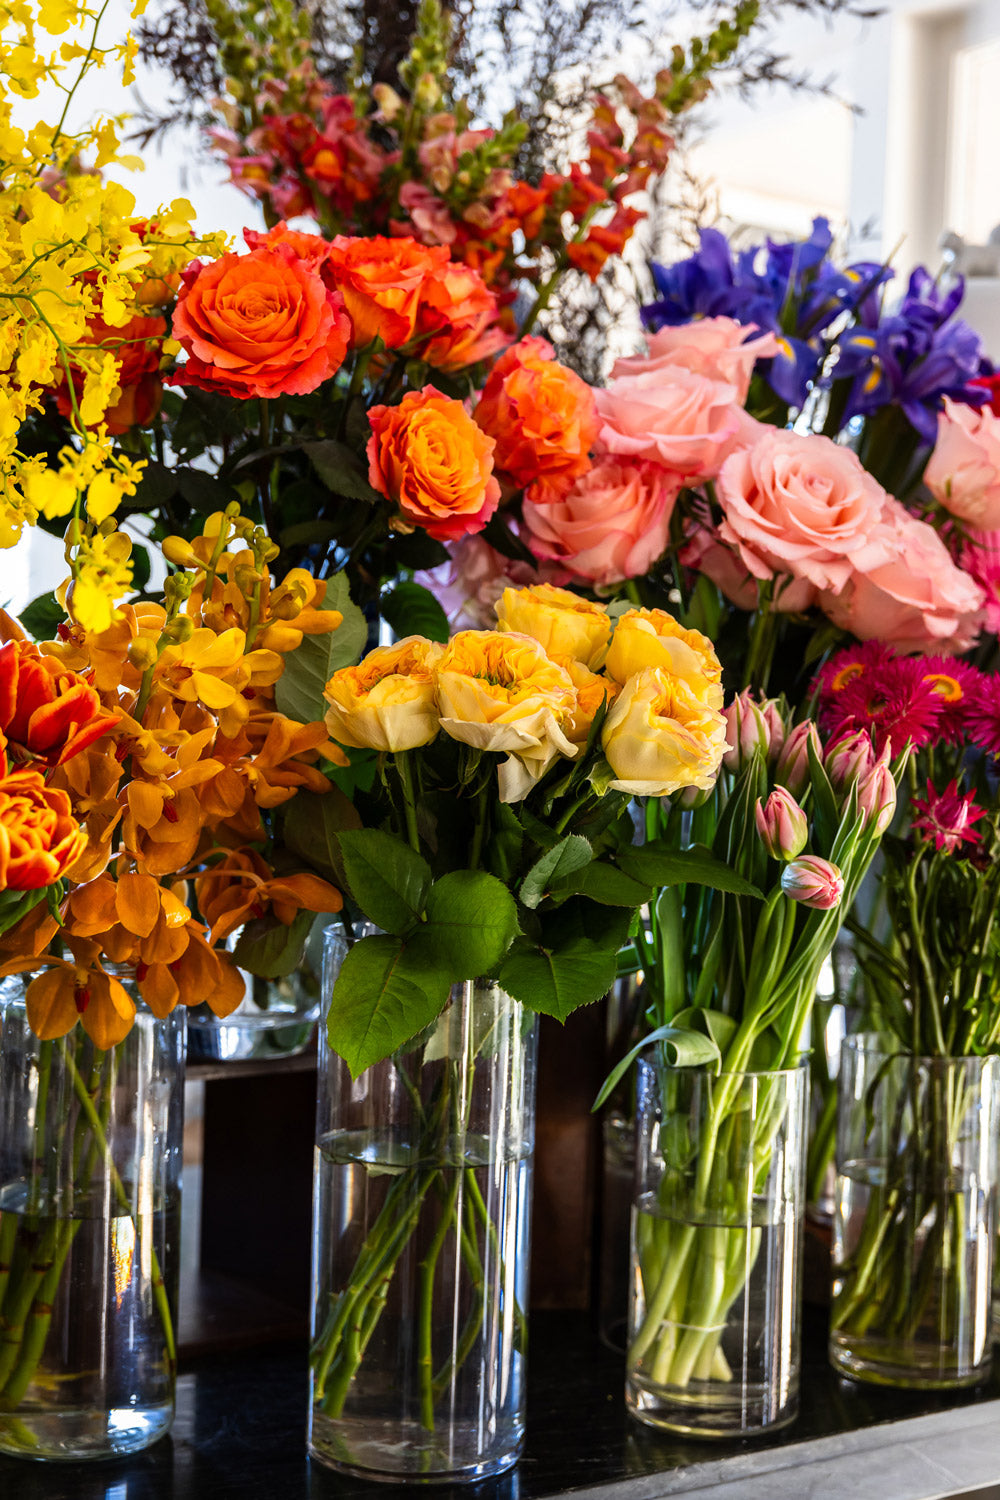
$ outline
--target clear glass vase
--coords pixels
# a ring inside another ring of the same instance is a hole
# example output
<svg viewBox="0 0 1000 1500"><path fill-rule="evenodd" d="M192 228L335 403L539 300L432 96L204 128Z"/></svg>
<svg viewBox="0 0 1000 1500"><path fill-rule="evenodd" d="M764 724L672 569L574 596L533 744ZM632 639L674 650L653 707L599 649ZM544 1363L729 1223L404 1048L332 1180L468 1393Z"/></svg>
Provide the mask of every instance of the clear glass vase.
<svg viewBox="0 0 1000 1500"><path fill-rule="evenodd" d="M321 1034L314 1187L314 1235L309 1449L323 1464L369 1477L398 1480L472 1480L498 1473L516 1461L523 1435L536 1037L535 1018L492 982L457 984L439 1020L389 1059L354 1079ZM328 994L346 949L342 935L332 928L323 990Z"/></svg>
<svg viewBox="0 0 1000 1500"><path fill-rule="evenodd" d="M946 1388L973 1385L989 1373L991 1354L991 1286L997 1222L998 1059L918 1057L899 1053L893 1041L871 1034L846 1038L841 1057L834 1234L830 1358L840 1373L875 1383L908 1388Z"/></svg>
<svg viewBox="0 0 1000 1500"><path fill-rule="evenodd" d="M312 1041L321 1006L321 976L325 917L317 917L311 928L301 963L289 974L281 978L265 979L242 970L246 994L237 1008L228 1017L218 1018L207 1003L188 1008L188 1057L191 1062L242 1061L294 1056L304 1051Z"/></svg>
<svg viewBox="0 0 1000 1500"><path fill-rule="evenodd" d="M632 1220L632 1277L626 1395L629 1412L647 1425L701 1437L734 1437L786 1425L797 1415L800 1366L800 1286L808 1070L805 1066L783 1071L716 1075L704 1069L676 1069L641 1061L639 1074L636 1189Z"/></svg>
<svg viewBox="0 0 1000 1500"><path fill-rule="evenodd" d="M145 1448L169 1430L174 1412L176 1279L179 1254L185 1019L183 1006L162 1022L141 1009L126 1040L107 1052L98 1051L80 1027L56 1041L40 1041L28 1028L24 1003L25 980L4 980L0 991L0 1451L38 1460L110 1458Z"/></svg>

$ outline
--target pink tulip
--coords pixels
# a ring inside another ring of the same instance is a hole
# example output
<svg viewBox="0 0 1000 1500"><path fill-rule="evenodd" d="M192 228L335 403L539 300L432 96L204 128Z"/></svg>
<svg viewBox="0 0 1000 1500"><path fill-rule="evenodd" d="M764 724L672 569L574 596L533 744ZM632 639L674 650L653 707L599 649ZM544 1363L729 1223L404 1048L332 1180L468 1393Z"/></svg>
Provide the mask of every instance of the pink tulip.
<svg viewBox="0 0 1000 1500"><path fill-rule="evenodd" d="M775 780L795 796L799 795L811 781L809 749L811 743L817 759L822 760L822 747L816 727L810 719L795 726L787 736L779 754L775 771Z"/></svg>
<svg viewBox="0 0 1000 1500"><path fill-rule="evenodd" d="M770 732L763 710L764 706L755 701L751 689L746 688L723 710L727 725L727 750L722 760L727 769L735 773L743 769L758 748L766 758L770 745Z"/></svg>
<svg viewBox="0 0 1000 1500"><path fill-rule="evenodd" d="M888 829L894 817L897 801L896 783L889 767L881 758L875 767L857 783L858 808L866 824L873 819L876 832L882 834Z"/></svg>
<svg viewBox="0 0 1000 1500"><path fill-rule="evenodd" d="M787 864L782 872L781 887L786 896L811 908L828 911L838 906L843 896L845 887L843 876L838 866L816 855L804 855Z"/></svg>
<svg viewBox="0 0 1000 1500"><path fill-rule="evenodd" d="M829 749L825 757L825 768L835 791L843 793L849 791L854 784L870 774L875 769L876 760L871 740L866 730L858 730L838 741Z"/></svg>
<svg viewBox="0 0 1000 1500"><path fill-rule="evenodd" d="M755 820L758 833L770 857L777 860L788 861L794 860L805 846L808 838L808 821L804 812L794 797L783 787L779 786L774 789L765 803L758 799L755 809Z"/></svg>

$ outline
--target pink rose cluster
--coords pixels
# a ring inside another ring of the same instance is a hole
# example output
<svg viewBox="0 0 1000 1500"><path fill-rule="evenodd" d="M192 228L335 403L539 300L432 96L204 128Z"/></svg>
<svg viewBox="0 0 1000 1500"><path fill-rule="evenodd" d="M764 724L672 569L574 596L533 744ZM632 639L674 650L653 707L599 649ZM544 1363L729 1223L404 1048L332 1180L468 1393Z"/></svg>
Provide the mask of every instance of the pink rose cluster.
<svg viewBox="0 0 1000 1500"><path fill-rule="evenodd" d="M864 640L879 639L902 651L931 650L962 651L970 646L980 626L984 592L970 574L956 564L937 532L881 489L852 451L824 437L762 426L754 443L727 456L714 484L722 518L717 527L699 527L689 539L681 560L705 572L742 608L754 606L762 583L772 586L772 608L793 612L819 606L837 626Z"/></svg>
<svg viewBox="0 0 1000 1500"><path fill-rule="evenodd" d="M593 392L600 426L589 470L564 483L527 486L523 509L526 537L535 555L563 567L567 575L601 589L646 572L667 548L674 505L682 487L714 478L727 457L755 440L761 428L743 409L755 361L778 352L774 337L720 316L661 331L649 337L648 353L618 360L607 387Z"/></svg>

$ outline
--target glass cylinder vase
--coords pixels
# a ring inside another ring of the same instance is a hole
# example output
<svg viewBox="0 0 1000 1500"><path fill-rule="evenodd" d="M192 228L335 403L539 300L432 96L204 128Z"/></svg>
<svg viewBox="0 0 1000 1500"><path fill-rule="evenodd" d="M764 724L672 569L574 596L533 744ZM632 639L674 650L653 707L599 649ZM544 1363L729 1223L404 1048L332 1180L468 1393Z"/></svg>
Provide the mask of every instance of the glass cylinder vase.
<svg viewBox="0 0 1000 1500"><path fill-rule="evenodd" d="M908 1388L946 1388L973 1385L988 1375L991 1356L991 1293L997 1207L998 1060L993 1057L916 1057L900 1053L893 1041L871 1034L846 1038L841 1057L834 1231L830 1358L840 1373L875 1383Z"/></svg>
<svg viewBox="0 0 1000 1500"><path fill-rule="evenodd" d="M162 1021L140 1009L126 1039L108 1051L99 1050L79 1026L66 1037L42 1042L28 1027L24 999L26 981L15 977L0 988L0 1451L38 1460L106 1459L143 1449L167 1432L173 1419L176 1364L175 1319L179 1241L185 1026L183 1006Z"/></svg>
<svg viewBox="0 0 1000 1500"><path fill-rule="evenodd" d="M632 1219L632 1276L626 1396L628 1410L646 1425L702 1437L734 1437L786 1425L797 1414L800 1365L800 1286L808 1073L805 1066L774 1072L720 1073L640 1062L638 1098L636 1189Z"/></svg>
<svg viewBox="0 0 1000 1500"><path fill-rule="evenodd" d="M439 1019L392 1056L353 1079L343 1061L329 1050L321 1027L314 1188L313 1307L309 1451L324 1464L363 1476L399 1480L472 1480L500 1472L517 1459L523 1436L531 1185L534 1133L536 1018L492 982L456 984ZM327 996L347 947L338 931L331 929L323 984Z"/></svg>

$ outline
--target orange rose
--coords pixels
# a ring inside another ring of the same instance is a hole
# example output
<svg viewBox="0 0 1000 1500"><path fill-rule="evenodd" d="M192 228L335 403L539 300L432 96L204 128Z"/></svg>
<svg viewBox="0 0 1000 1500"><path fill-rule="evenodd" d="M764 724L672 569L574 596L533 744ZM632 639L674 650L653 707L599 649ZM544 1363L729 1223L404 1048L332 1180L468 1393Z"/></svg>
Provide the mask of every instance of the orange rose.
<svg viewBox="0 0 1000 1500"><path fill-rule="evenodd" d="M224 392L242 398L311 393L338 370L346 352L350 326L339 295L328 288L319 273L299 257L291 246L280 242L242 256L227 254L207 265L196 261L183 272L183 286L173 316L173 333L188 353L188 362L170 377L170 383Z"/></svg>
<svg viewBox="0 0 1000 1500"><path fill-rule="evenodd" d="M482 433L460 403L427 386L419 392L408 392L396 407L374 406L368 414L372 435L367 448L370 484L396 503L405 519L439 540L452 540L481 530L496 509L500 496L499 484L493 476L493 440Z"/></svg>
<svg viewBox="0 0 1000 1500"><path fill-rule="evenodd" d="M82 853L86 843L86 834L72 816L70 799L66 792L47 788L41 776L34 771L17 771L0 780L0 890L36 890L52 884L62 876Z"/></svg>
<svg viewBox="0 0 1000 1500"><path fill-rule="evenodd" d="M496 298L476 270L450 262L440 273L428 278L423 287L417 316L416 337L428 340L420 349L419 357L430 366L445 371L457 371L494 356L509 340L497 322L499 314Z"/></svg>
<svg viewBox="0 0 1000 1500"><path fill-rule="evenodd" d="M105 350L113 355L118 365L118 383L121 393L117 401L108 407L104 419L111 435L122 435L133 426L146 426L156 417L162 398L162 383L158 374L163 341L168 330L164 317L136 315L121 327L112 327L97 316L89 320L84 344ZM56 392L57 407L64 417L71 416L73 405L68 385L65 381ZM72 379L77 401L82 397L83 377L73 368Z"/></svg>
<svg viewBox="0 0 1000 1500"><path fill-rule="evenodd" d="M476 412L476 423L496 440L495 463L499 474L519 488L538 480L571 479L587 471L591 465L590 452L598 433L598 420L593 392L578 375L555 361L553 348L542 338L526 338L511 348L497 361L485 385Z"/></svg>
<svg viewBox="0 0 1000 1500"><path fill-rule="evenodd" d="M65 670L56 659L39 655L36 647L23 642L11 641L0 647L0 731L20 751L53 765L65 762L85 749L117 723L117 715L103 709L98 693L88 681L74 672Z"/></svg>
<svg viewBox="0 0 1000 1500"><path fill-rule="evenodd" d="M326 264L327 273L342 296L353 328L352 348L364 348L380 336L386 348L397 349L409 342L414 333L422 290L426 278L441 274L450 261L446 247L426 247L409 237L392 238L378 237L352 238L338 235L332 242Z"/></svg>

